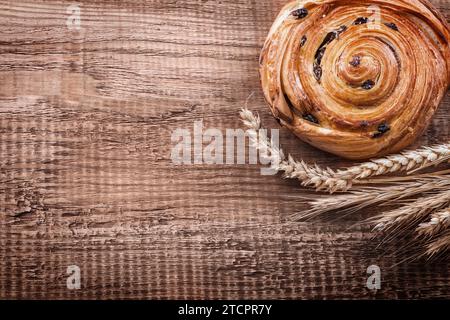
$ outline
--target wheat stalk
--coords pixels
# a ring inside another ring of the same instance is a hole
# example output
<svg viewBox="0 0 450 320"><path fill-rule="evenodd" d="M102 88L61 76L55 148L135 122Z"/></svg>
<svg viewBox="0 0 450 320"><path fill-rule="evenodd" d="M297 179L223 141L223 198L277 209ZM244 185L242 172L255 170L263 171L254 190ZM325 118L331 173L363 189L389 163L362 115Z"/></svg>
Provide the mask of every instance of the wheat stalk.
<svg viewBox="0 0 450 320"><path fill-rule="evenodd" d="M282 150L275 146L269 140L266 135L261 135L252 134L250 138L254 147L269 151L272 155L272 168L277 172L284 172L284 178L294 178L300 180L303 186L308 187L313 187L318 191L327 191L331 193L338 191L347 191L355 184L360 184L365 182L368 178L380 176L385 174L416 171L432 165L437 165L450 159L450 143L405 152L400 154L378 159L345 169L336 171L329 168L324 169L316 165L312 166L307 164L302 160L297 162L290 154L286 159ZM249 129L257 131L261 129L261 122L259 117L244 107L240 114L242 121Z"/></svg>
<svg viewBox="0 0 450 320"><path fill-rule="evenodd" d="M394 236L396 232L402 232L408 230L421 222L433 211L442 209L450 204L450 191L448 191L438 193L430 196L421 197L414 201L412 201L405 205L397 209L383 213L367 221L376 223L374 230L386 232L391 232Z"/></svg>
<svg viewBox="0 0 450 320"><path fill-rule="evenodd" d="M271 168L278 172L283 172L285 178L294 178L300 180L303 186L313 187L319 191L327 190L331 193L338 191L347 191L356 184L367 186L356 187L350 193L328 198L320 198L311 202L311 209L305 212L293 214L295 220L309 218L328 212L338 210L342 213L350 213L369 207L384 204L395 204L402 200L402 206L394 210L387 211L365 222L376 224L374 230L388 232L388 237L393 238L409 230L416 230L418 237L425 237L429 239L428 243L425 247L425 253L430 259L450 249L450 172L446 170L425 175L416 175L416 171L446 162L450 159L450 143L404 152L400 154L377 159L348 168L335 171L329 168L324 169L316 165L310 166L302 160L297 162L291 155L285 156L282 149L277 146L268 138L266 133L262 134L260 118L245 108L240 113L243 122L251 131L249 135L252 144L255 148L266 151L267 159L271 161ZM379 178L380 176L394 173L402 173L408 176L397 177ZM369 187L368 184L391 184L382 188ZM424 195L418 199L405 201L418 195Z"/></svg>
<svg viewBox="0 0 450 320"><path fill-rule="evenodd" d="M426 247L425 255L430 259L436 257L440 254L442 254L450 250L450 233L448 230L447 232L439 236L428 244Z"/></svg>
<svg viewBox="0 0 450 320"><path fill-rule="evenodd" d="M450 227L450 207L446 208L446 209L436 212L431 215L431 219L428 222L420 224L416 230L420 236L432 237L432 236L436 235Z"/></svg>
<svg viewBox="0 0 450 320"><path fill-rule="evenodd" d="M382 188L374 187L363 187L345 194L325 198L321 197L310 202L311 208L306 211L292 215L293 220L302 220L315 217L326 213L339 210L339 214L347 214L356 212L366 208L375 206L381 204L390 204L400 200L410 198L417 195L432 191L436 192L449 189L450 185L450 175L439 175L435 176L424 176L411 181L406 181L398 182L393 185Z"/></svg>
<svg viewBox="0 0 450 320"><path fill-rule="evenodd" d="M257 134L257 132L261 130L261 122L259 116L254 114L247 109L242 109L240 115L243 122L250 130L249 137L252 146L259 150L264 150L263 156L267 160L271 161L271 168L277 172L284 172L284 178L295 178L301 181L303 186L311 186L315 187L317 191L323 190L334 191L338 189L343 189L346 187L338 182L334 182L332 176L335 172L330 169L324 170L317 165L311 166L302 161L296 161L291 155L285 156L283 150L277 146L276 147L266 134Z"/></svg>

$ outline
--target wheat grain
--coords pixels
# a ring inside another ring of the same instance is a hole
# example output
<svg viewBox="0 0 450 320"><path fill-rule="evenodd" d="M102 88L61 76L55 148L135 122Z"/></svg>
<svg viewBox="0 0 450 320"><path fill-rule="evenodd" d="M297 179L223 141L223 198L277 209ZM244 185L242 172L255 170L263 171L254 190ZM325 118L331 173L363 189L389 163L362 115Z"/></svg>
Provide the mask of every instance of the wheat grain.
<svg viewBox="0 0 450 320"><path fill-rule="evenodd" d="M418 228L416 229L419 235L422 236L432 237L432 236L436 235L450 227L450 207L443 210L436 212L431 215L431 219L428 222L420 224Z"/></svg>
<svg viewBox="0 0 450 320"><path fill-rule="evenodd" d="M435 258L440 255L446 253L450 248L450 232L445 232L445 233L432 240L426 247L425 255L430 259Z"/></svg>
<svg viewBox="0 0 450 320"><path fill-rule="evenodd" d="M246 126L250 129L257 130L261 129L261 123L260 118L259 116L254 114L250 111L247 109L245 108L241 110L240 115L241 119Z"/></svg>

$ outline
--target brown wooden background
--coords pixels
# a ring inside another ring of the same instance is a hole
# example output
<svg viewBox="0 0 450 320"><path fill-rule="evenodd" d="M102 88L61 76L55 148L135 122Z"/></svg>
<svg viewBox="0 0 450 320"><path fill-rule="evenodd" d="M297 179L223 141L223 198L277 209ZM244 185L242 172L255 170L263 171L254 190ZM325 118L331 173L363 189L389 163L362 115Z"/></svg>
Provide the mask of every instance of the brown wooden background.
<svg viewBox="0 0 450 320"><path fill-rule="evenodd" d="M277 176L261 177L258 166L173 166L170 159L171 133L177 128L191 129L194 121L203 119L206 127L241 128L237 114L250 94L249 107L260 113L266 126L277 127L264 102L257 73L259 52L269 28L285 0L171 1L164 0L80 1L82 30L69 30L66 26L68 1L28 1L0 1L0 298L62 299L151 298L156 299L253 298L421 298L450 297L450 272L448 262L399 264L403 257L377 248L378 241L371 240L370 228L350 226L362 216L354 216L331 223L321 220L305 223L290 223L286 216L305 208L302 197L314 196L299 187L295 181L284 181ZM349 164L302 143L282 129L281 141L286 150L305 160L335 167ZM450 100L448 95L432 126L417 145L435 143L449 138L448 119ZM382 270L382 289L375 294L365 288L367 266L378 264ZM66 288L66 267L77 264L82 270L82 289L71 291ZM450 19L449 0L433 0L435 5Z"/></svg>

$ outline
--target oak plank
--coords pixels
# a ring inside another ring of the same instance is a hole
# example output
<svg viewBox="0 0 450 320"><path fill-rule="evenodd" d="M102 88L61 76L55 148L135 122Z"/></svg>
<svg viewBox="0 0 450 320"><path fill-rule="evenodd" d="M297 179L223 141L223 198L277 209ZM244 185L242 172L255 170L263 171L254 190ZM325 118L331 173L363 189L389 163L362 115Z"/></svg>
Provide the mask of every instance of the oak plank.
<svg viewBox="0 0 450 320"><path fill-rule="evenodd" d="M0 298L56 299L131 298L175 299L228 298L426 298L449 297L449 263L424 265L420 262L396 265L404 258L377 248L367 227L348 228L362 217L356 215L331 223L319 220L312 223L291 223L286 217L306 208L302 197L316 196L300 188L295 181L285 181L276 176L261 176L257 165L227 166L173 166L170 157L171 133L178 128L192 129L193 122L203 118L205 127L241 128L237 113L248 100L249 108L259 112L266 127L277 127L264 102L257 73L259 52L270 26L284 1L198 1L194 0L174 1L80 1L82 30L69 30L66 25L68 1L0 1L0 241ZM308 161L334 167L351 164L303 144L283 129L280 140L287 151ZM450 99L448 93L429 130L415 145L435 143L449 139L448 119ZM374 295L365 288L367 266L378 264L383 271L383 288ZM66 289L66 267L77 264L82 270L82 289L73 291ZM433 0L434 4L450 19L450 7L447 0Z"/></svg>

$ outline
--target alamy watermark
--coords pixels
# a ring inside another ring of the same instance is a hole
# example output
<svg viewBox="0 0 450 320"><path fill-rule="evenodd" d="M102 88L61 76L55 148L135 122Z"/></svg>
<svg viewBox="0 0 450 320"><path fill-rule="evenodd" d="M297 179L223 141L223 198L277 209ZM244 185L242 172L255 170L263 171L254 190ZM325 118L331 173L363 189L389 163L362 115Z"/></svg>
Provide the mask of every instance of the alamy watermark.
<svg viewBox="0 0 450 320"><path fill-rule="evenodd" d="M367 273L369 276L366 283L366 287L370 290L380 290L381 288L381 270L379 266L375 265L372 265L367 268Z"/></svg>
<svg viewBox="0 0 450 320"><path fill-rule="evenodd" d="M79 266L75 265L70 265L69 267L68 265L66 272L68 276L66 280L66 283L67 289L72 290L77 290L81 289L81 270Z"/></svg>
<svg viewBox="0 0 450 320"><path fill-rule="evenodd" d="M67 7L66 12L68 15L68 17L66 21L66 25L69 30L81 30L81 9L79 5L77 4L71 4L71 5Z"/></svg>
<svg viewBox="0 0 450 320"><path fill-rule="evenodd" d="M278 163L280 159L270 153L267 147L262 143L258 143L258 141L267 141L268 134L268 130L264 129L257 130L227 129L225 131L215 128L204 128L203 120L194 122L193 130L187 129L177 129L172 132L171 140L174 145L171 151L171 159L174 164L179 165L197 165L201 164L216 165L237 165L252 164L270 165L270 167L262 168L261 175L273 175L277 172L271 168ZM279 129L271 129L270 134L271 148L279 149ZM258 148L254 147L258 144Z"/></svg>

